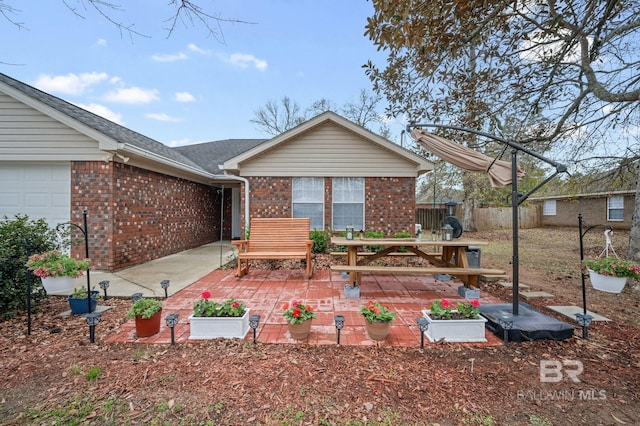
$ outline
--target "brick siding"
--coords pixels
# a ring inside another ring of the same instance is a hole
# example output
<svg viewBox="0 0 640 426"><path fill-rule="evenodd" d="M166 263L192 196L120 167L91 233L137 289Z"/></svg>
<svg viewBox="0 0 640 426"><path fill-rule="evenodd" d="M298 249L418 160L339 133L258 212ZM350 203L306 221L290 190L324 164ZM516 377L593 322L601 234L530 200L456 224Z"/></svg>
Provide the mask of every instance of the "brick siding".
<svg viewBox="0 0 640 426"><path fill-rule="evenodd" d="M609 225L615 229L630 229L634 210L635 197L631 195L624 195L624 220L620 221L607 221L607 197L597 197L566 199L556 200L556 215L546 215L542 214L542 226L565 226L578 227L578 214L582 212L583 223L586 225L593 225L604 224ZM545 203L541 202L541 206Z"/></svg>
<svg viewBox="0 0 640 426"><path fill-rule="evenodd" d="M113 271L216 241L220 238L220 193L213 187L115 162L73 162L71 172L71 218L74 223L82 224L82 210L88 210L90 256L97 269ZM84 244L75 244L72 251L75 255L84 255ZM225 205L230 206L231 192L225 191ZM225 228L225 238L230 239L230 222ZM230 207L226 213L230 217Z"/></svg>
<svg viewBox="0 0 640 426"><path fill-rule="evenodd" d="M385 236L391 236L396 233L405 231L413 233L415 218L415 178L376 178L370 177L365 179L365 225L367 230L379 232L384 232ZM292 217L291 189L292 183L292 177L248 177L250 189L250 217ZM330 229L332 222L332 178L325 178L325 226ZM244 195L241 202L244 203Z"/></svg>

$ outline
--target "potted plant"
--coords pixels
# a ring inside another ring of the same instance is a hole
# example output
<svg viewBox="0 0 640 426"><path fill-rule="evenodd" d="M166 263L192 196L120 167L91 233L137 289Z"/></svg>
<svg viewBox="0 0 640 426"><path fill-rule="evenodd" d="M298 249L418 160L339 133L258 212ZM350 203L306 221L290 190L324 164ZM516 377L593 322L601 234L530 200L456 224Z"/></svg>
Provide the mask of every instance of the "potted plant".
<svg viewBox="0 0 640 426"><path fill-rule="evenodd" d="M95 290L91 290L91 294L89 295L86 288L78 287L73 290L72 294L68 296L68 300L71 311L74 314L82 314L92 312L96 309L97 303L97 299L99 296L99 291ZM89 301L86 299L91 298L91 308L88 312L89 306Z"/></svg>
<svg viewBox="0 0 640 426"><path fill-rule="evenodd" d="M190 325L190 340L198 340L218 338L244 338L249 330L249 315L250 309L246 308L244 303L234 298L229 299L223 302L218 302L210 300L212 294L206 290L201 293L201 298L194 303L193 314L188 317Z"/></svg>
<svg viewBox="0 0 640 426"><path fill-rule="evenodd" d="M42 279L42 284L48 294L53 294L72 290L74 279L82 276L90 267L90 262L87 258L82 260L72 258L70 255L54 250L39 254L34 254L28 258L26 265L27 269L32 270L34 274Z"/></svg>
<svg viewBox="0 0 640 426"><path fill-rule="evenodd" d="M283 307L283 317L287 320L289 332L292 338L298 340L302 340L307 338L310 332L312 321L316 316L311 306L300 301L295 300L290 303L285 303Z"/></svg>
<svg viewBox="0 0 640 426"><path fill-rule="evenodd" d="M485 327L486 319L480 315L480 304L478 300L465 301L457 304L455 308L449 300L445 299L433 301L428 310L423 310L422 312L428 323L428 327L425 333L431 342L442 340L449 342L485 342Z"/></svg>
<svg viewBox="0 0 640 426"><path fill-rule="evenodd" d="M162 302L159 300L151 298L142 298L135 301L130 308L127 315L128 319L135 318L136 334L138 338L151 336L159 332L162 307Z"/></svg>
<svg viewBox="0 0 640 426"><path fill-rule="evenodd" d="M389 307L370 300L360 309L359 313L363 315L366 321L365 327L368 335L372 340L381 341L385 339L389 332L391 321L397 317L395 313L391 312Z"/></svg>
<svg viewBox="0 0 640 426"><path fill-rule="evenodd" d="M599 258L583 260L583 267L588 270L591 283L595 289L607 292L616 293L620 293L623 289L628 278L640 279L640 266L635 262L620 259L616 257L601 257Z"/></svg>

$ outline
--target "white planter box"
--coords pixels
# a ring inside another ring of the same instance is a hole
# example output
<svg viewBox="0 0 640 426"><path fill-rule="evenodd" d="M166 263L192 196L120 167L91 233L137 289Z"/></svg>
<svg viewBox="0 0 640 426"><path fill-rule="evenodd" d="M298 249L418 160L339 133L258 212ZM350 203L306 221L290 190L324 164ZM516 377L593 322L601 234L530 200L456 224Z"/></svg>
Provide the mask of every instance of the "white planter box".
<svg viewBox="0 0 640 426"><path fill-rule="evenodd" d="M190 340L202 340L218 338L244 338L249 330L249 321L250 309L246 309L245 314L241 317L195 317L192 315L188 317L190 325Z"/></svg>
<svg viewBox="0 0 640 426"><path fill-rule="evenodd" d="M487 320L481 316L477 319L440 320L431 319L429 310L422 310L423 316L427 319L429 326L425 334L431 342L442 340L449 342L486 342L485 333L485 324Z"/></svg>

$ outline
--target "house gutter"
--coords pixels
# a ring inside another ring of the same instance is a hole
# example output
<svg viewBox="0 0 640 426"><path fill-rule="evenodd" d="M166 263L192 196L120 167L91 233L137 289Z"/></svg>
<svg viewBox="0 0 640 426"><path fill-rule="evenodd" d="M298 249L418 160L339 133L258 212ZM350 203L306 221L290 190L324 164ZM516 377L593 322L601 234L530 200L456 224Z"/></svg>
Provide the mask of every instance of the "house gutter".
<svg viewBox="0 0 640 426"><path fill-rule="evenodd" d="M212 175L202 169L170 159L164 156L151 152L130 144L124 143L126 144L119 144L118 148L114 151L107 151L116 154L120 151L129 152L165 165L168 165L175 168L204 177L209 177Z"/></svg>
<svg viewBox="0 0 640 426"><path fill-rule="evenodd" d="M250 210L249 201L249 183L248 179L240 176L230 174L222 168L224 175L214 175L212 180L226 180L224 181L232 180L239 181L244 183L245 204L244 208L245 212L245 227L244 232L246 233L250 228L249 214Z"/></svg>

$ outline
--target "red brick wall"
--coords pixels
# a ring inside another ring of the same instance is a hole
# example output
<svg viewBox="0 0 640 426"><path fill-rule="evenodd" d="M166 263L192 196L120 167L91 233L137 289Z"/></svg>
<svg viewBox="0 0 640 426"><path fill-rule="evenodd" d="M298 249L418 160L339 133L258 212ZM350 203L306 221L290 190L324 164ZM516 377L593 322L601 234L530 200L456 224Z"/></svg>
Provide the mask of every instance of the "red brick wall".
<svg viewBox="0 0 640 426"><path fill-rule="evenodd" d="M386 236L405 231L413 233L415 218L415 178L365 178L365 221L367 230L384 232ZM292 177L248 177L250 189L250 217L291 217L291 187ZM330 228L332 223L332 182L331 178L325 178L325 226Z"/></svg>
<svg viewBox="0 0 640 426"><path fill-rule="evenodd" d="M624 195L624 221L607 221L607 196L602 197L563 199L556 201L556 215L546 215L542 214L542 226L565 226L578 227L578 214L582 212L583 224L588 225L595 225L604 224L609 225L615 229L630 229L634 210L635 197L632 195ZM543 201L539 204L543 207Z"/></svg>
<svg viewBox="0 0 640 426"><path fill-rule="evenodd" d="M385 236L390 236L400 232L409 232L413 234L415 230L415 178L388 178L365 178L365 218L367 230L383 232Z"/></svg>
<svg viewBox="0 0 640 426"><path fill-rule="evenodd" d="M88 210L90 240L90 257L99 270L115 270L141 263L218 240L220 236L220 195L216 189L209 186L114 162L73 162L72 167L72 186L71 190L72 220L76 223L81 223L83 209ZM75 245L74 253L84 254L84 245Z"/></svg>

